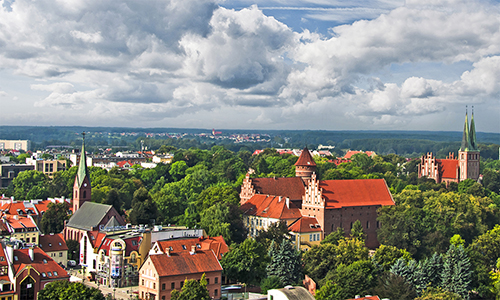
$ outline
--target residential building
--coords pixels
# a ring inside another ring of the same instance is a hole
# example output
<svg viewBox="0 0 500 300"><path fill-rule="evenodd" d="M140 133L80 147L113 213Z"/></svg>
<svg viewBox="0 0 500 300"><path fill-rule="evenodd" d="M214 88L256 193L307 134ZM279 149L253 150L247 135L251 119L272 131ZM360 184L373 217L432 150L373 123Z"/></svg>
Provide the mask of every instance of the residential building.
<svg viewBox="0 0 500 300"><path fill-rule="evenodd" d="M66 165L66 160L47 160L32 158L27 158L26 160L26 164L33 165L35 170L38 171L42 172L52 178L54 173L60 171L65 171L67 166Z"/></svg>
<svg viewBox="0 0 500 300"><path fill-rule="evenodd" d="M18 201L11 198L4 198L0 199L0 212L9 215L28 216L32 216L36 223L39 224L42 218L44 213L48 210L48 206L52 203L68 203L68 213L71 213L70 199L62 198L50 198L46 200L30 200Z"/></svg>
<svg viewBox="0 0 500 300"><path fill-rule="evenodd" d="M38 245L40 232L35 222L31 216L8 215L4 214L1 218L2 226L2 237L10 237L28 244L33 245Z"/></svg>
<svg viewBox="0 0 500 300"><path fill-rule="evenodd" d="M46 284L60 280L69 280L69 275L63 268L38 247L21 248L19 243L3 242L0 248L0 298L5 297L4 299L19 299L36 300L39 291L43 289Z"/></svg>
<svg viewBox="0 0 500 300"><path fill-rule="evenodd" d="M468 179L478 180L480 175L480 152L477 145L474 118L472 113L470 125L469 127L467 112L466 113L461 146L458 152L458 157L456 158L452 152L444 159L438 159L434 157L432 153L428 153L422 156L420 164L418 166L418 177L425 177L434 179L438 183L444 182L448 185L452 182L459 182Z"/></svg>
<svg viewBox="0 0 500 300"><path fill-rule="evenodd" d="M244 224L248 231L250 236L255 237L262 231L266 231L271 224L278 222L284 222L289 226L301 217L300 207L290 201L290 199L282 196L264 195L257 194L252 197L241 205L239 209L243 212L244 218Z"/></svg>
<svg viewBox="0 0 500 300"><path fill-rule="evenodd" d="M190 251L171 251L166 248L166 253L162 254L149 255L139 271L139 295L140 299L147 299L170 300L171 293L174 289L181 290L185 280L200 280L204 273L207 281L207 288L212 299L220 299L222 275L222 268L217 258L212 250L201 250L196 248L196 246L192 246Z"/></svg>
<svg viewBox="0 0 500 300"><path fill-rule="evenodd" d="M382 206L389 205L395 205L391 194L384 179L332 180L317 180L315 172L317 166L306 147L296 163L296 178L259 178L251 179L248 173L243 183L240 195L241 199L241 209L244 215L244 220L252 235L257 235L259 230L265 230L269 223L279 218L264 218L269 215L280 216L279 220L286 220L288 226L303 216L312 217L316 219L321 228L320 239L341 227L348 231L357 220L361 222L364 232L367 236L366 241L367 247L374 248L379 245L376 232L380 225L377 219L377 209ZM306 233L314 237L318 234ZM297 231L301 228L293 228Z"/></svg>
<svg viewBox="0 0 500 300"><path fill-rule="evenodd" d="M312 295L309 291L303 287L299 286L287 286L281 289L274 289L268 290L268 300L294 300L298 299L303 300L312 300L316 298Z"/></svg>
<svg viewBox="0 0 500 300"><path fill-rule="evenodd" d="M14 178L18 176L20 172L26 171L29 170L34 170L34 166L33 165L21 164L1 164L0 167L0 188L7 188Z"/></svg>
<svg viewBox="0 0 500 300"><path fill-rule="evenodd" d="M194 245L195 249L204 250L212 250L217 258L218 260L222 259L223 255L227 253L230 250L222 236L218 236L216 237L211 237L187 238L164 240L155 242L149 251L149 255L164 254L169 251L179 252L180 251L191 251Z"/></svg>
<svg viewBox="0 0 500 300"><path fill-rule="evenodd" d="M301 250L306 251L311 249L315 245L319 245L321 240L323 240L323 231L320 224L315 217L302 216L302 217L288 227L291 235L291 239L294 243L297 250Z"/></svg>
<svg viewBox="0 0 500 300"><path fill-rule="evenodd" d="M376 156L376 153L373 151L364 151L360 150L358 151L348 150L344 156L343 155L343 159L348 160L350 160L351 159L353 155L363 153L372 158Z"/></svg>
<svg viewBox="0 0 500 300"><path fill-rule="evenodd" d="M66 266L67 264L67 256L68 248L61 232L57 234L40 235L39 240L39 247L49 256L57 263Z"/></svg>
<svg viewBox="0 0 500 300"><path fill-rule="evenodd" d="M31 142L28 140L0 140L0 150L6 150L10 149L15 150L21 150L26 151L30 150Z"/></svg>

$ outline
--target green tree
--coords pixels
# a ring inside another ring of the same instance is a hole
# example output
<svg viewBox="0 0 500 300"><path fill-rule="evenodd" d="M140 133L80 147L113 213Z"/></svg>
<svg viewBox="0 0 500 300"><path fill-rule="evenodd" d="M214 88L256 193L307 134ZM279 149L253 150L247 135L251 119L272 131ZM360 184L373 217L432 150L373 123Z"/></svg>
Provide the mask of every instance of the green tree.
<svg viewBox="0 0 500 300"><path fill-rule="evenodd" d="M471 268L469 259L462 245L456 246L451 244L449 249L445 256L442 274L442 286L444 289L459 295L464 299L469 299L469 288L471 281Z"/></svg>
<svg viewBox="0 0 500 300"><path fill-rule="evenodd" d="M157 210L156 203L149 199L143 202L136 202L133 206L131 211L129 214L129 219L131 223L135 225L144 224L154 224L157 217Z"/></svg>
<svg viewBox="0 0 500 300"><path fill-rule="evenodd" d="M267 294L267 291L271 289L278 289L284 287L284 286L279 277L277 276L269 276L265 278L264 278L261 283L260 285L261 289L261 294Z"/></svg>
<svg viewBox="0 0 500 300"><path fill-rule="evenodd" d="M339 227L336 229L337 230L332 232L327 236L319 243L324 244L325 244L329 243L335 245L337 245L339 241L345 239L345 232L343 228L341 227Z"/></svg>
<svg viewBox="0 0 500 300"><path fill-rule="evenodd" d="M69 219L68 213L69 209L69 203L64 202L62 203L49 203L47 211L43 215L39 225L40 229L43 234L58 233L62 232L64 228L64 221Z"/></svg>
<svg viewBox="0 0 500 300"><path fill-rule="evenodd" d="M365 240L366 236L363 231L363 228L360 221L358 220L356 220L353 225L351 231L351 237L357 239L359 239L363 241Z"/></svg>
<svg viewBox="0 0 500 300"><path fill-rule="evenodd" d="M13 179L12 183L14 188L13 194L15 198L20 200L23 199L31 200L32 199L45 199L48 197L49 193L46 187L49 181L48 176L39 171L31 170L27 170L19 173L17 177Z"/></svg>
<svg viewBox="0 0 500 300"><path fill-rule="evenodd" d="M171 300L192 300L196 299L203 300L210 300L211 298L208 291L207 287L207 283L206 278L204 273L199 281L194 279L188 280L186 279L182 288L181 291L177 290L173 290L171 293Z"/></svg>
<svg viewBox="0 0 500 300"><path fill-rule="evenodd" d="M266 270L268 276L277 276L281 281L283 285L292 285L297 284L300 280L302 276L301 257L299 252L295 250L292 244L289 239L283 239L279 248L270 250L270 256L271 260ZM274 242L270 245L274 248Z"/></svg>
<svg viewBox="0 0 500 300"><path fill-rule="evenodd" d="M177 161L173 163L172 164L169 172L172 177L177 181L178 181L183 178L186 174L186 169L187 171L188 167L185 161L181 160L182 161Z"/></svg>
<svg viewBox="0 0 500 300"><path fill-rule="evenodd" d="M228 253L220 261L226 275L231 279L250 284L259 284L266 275L266 267L269 262L269 257L264 246L252 239L246 239L244 242L238 245L233 245Z"/></svg>
<svg viewBox="0 0 500 300"><path fill-rule="evenodd" d="M50 282L40 291L38 293L37 299L42 300L64 300L68 299L77 300L104 300L105 298L101 292L98 288L88 287L80 282L70 282L66 280L60 280L58 281Z"/></svg>
<svg viewBox="0 0 500 300"><path fill-rule="evenodd" d="M337 267L331 279L338 287L337 295L341 296L341 299L355 298L354 295L367 294L368 290L375 286L375 269L372 263L367 260L359 260L349 265L341 264Z"/></svg>
<svg viewBox="0 0 500 300"><path fill-rule="evenodd" d="M437 288L430 288L425 291L423 295L417 298L414 299L416 300L462 300L464 299L457 294Z"/></svg>
<svg viewBox="0 0 500 300"><path fill-rule="evenodd" d="M397 247L384 245L380 245L376 250L372 258L375 264L382 268L384 271L389 271L390 269L399 258L403 258L406 260L411 260L411 254L404 249L398 249Z"/></svg>
<svg viewBox="0 0 500 300"><path fill-rule="evenodd" d="M409 283L402 277L389 272L390 273L385 273L379 278L376 286L373 290L373 294L377 295L381 298L404 300L411 300L416 299L417 295L414 288L412 284Z"/></svg>
<svg viewBox="0 0 500 300"><path fill-rule="evenodd" d="M112 205L118 213L123 214L122 205L123 204L118 191L116 189L112 188L113 189L110 189L107 195L106 200L102 203L105 204Z"/></svg>
<svg viewBox="0 0 500 300"><path fill-rule="evenodd" d="M259 232L256 238L255 238L257 242L262 243L268 249L271 243L271 242L280 243L284 239L289 239L290 235L287 224L283 221L273 223L268 226L267 230Z"/></svg>
<svg viewBox="0 0 500 300"><path fill-rule="evenodd" d="M68 248L68 252L67 254L68 260L76 260L76 262L79 258L79 249L80 251L79 245L79 241L73 240L66 240L66 244Z"/></svg>

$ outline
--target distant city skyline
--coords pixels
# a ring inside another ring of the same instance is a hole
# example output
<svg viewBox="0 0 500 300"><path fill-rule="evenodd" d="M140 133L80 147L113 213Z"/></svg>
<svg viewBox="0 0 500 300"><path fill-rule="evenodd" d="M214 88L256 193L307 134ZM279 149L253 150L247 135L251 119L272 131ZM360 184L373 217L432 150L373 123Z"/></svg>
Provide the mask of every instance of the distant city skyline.
<svg viewBox="0 0 500 300"><path fill-rule="evenodd" d="M473 105L477 131L500 133L500 3L496 1L438 0L395 0L355 1L293 0L289 1L153 0L147 2L99 0L54 1L2 0L0 8L0 125L152 127L248 129L375 130L417 130L462 131L466 104L470 116Z"/></svg>

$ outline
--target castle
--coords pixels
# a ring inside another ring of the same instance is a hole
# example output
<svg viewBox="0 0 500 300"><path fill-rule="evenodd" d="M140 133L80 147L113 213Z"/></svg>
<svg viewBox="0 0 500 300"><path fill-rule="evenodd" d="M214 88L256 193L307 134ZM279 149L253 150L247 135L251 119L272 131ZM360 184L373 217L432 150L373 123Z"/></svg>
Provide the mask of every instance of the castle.
<svg viewBox="0 0 500 300"><path fill-rule="evenodd" d="M459 182L469 178L478 181L480 173L479 169L480 163L480 152L477 146L474 117L472 112L471 121L469 127L467 112L466 113L461 146L458 152L458 157L455 157L453 153L450 153L446 159L436 159L431 152L422 156L420 164L418 166L418 177L425 177L434 179L438 183L445 182L448 186L450 182Z"/></svg>
<svg viewBox="0 0 500 300"><path fill-rule="evenodd" d="M377 219L377 209L382 206L389 205L395 205L391 194L384 179L328 180L319 180L316 176L316 165L308 149L306 147L295 164L296 170L296 177L280 178L251 178L249 173L243 181L240 195L241 201L241 207L244 217L244 224L248 229L251 236L257 235L260 231L265 230L272 224L279 221L286 222L290 231L294 233L293 227L301 227L295 233L298 240L294 240L295 244L300 243L300 249L307 250L338 228L344 228L346 232L350 231L354 223L359 219L366 235L366 247L374 248L379 245L376 232L380 225ZM302 223L308 226L293 226Z"/></svg>

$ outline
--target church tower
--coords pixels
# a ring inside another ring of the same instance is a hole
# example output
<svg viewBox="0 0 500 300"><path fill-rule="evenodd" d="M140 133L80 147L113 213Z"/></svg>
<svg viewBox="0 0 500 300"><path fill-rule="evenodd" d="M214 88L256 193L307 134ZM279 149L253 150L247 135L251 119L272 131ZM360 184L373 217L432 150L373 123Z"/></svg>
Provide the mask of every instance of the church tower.
<svg viewBox="0 0 500 300"><path fill-rule="evenodd" d="M316 170L316 164L313 159L307 147L305 147L302 152L299 158L295 164L296 168L296 177L301 177L306 183L310 180L312 175Z"/></svg>
<svg viewBox="0 0 500 300"><path fill-rule="evenodd" d="M91 200L91 186L90 179L87 168L86 159L87 161L85 150L85 133L82 133L83 138L82 147L79 164L78 170L75 179L73 189L73 214L86 202Z"/></svg>
<svg viewBox="0 0 500 300"><path fill-rule="evenodd" d="M460 172L459 177L459 182L469 178L477 181L479 177L479 171L480 155L479 151L477 147L475 125L473 111L472 113L470 126L469 128L468 119L467 112L466 112L464 128L462 142L458 154Z"/></svg>

